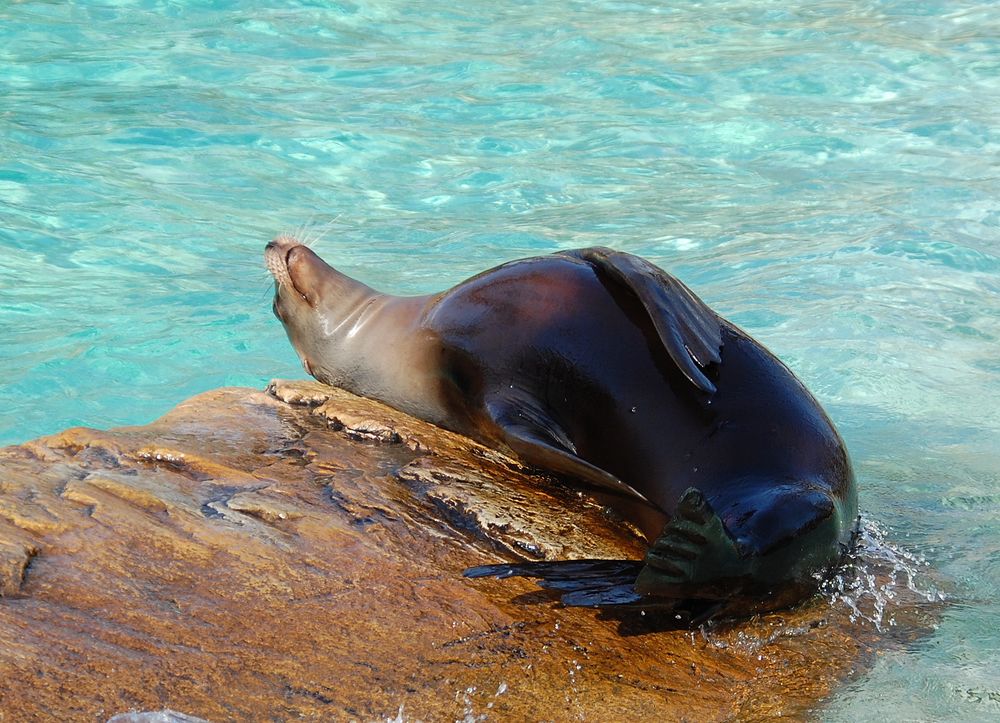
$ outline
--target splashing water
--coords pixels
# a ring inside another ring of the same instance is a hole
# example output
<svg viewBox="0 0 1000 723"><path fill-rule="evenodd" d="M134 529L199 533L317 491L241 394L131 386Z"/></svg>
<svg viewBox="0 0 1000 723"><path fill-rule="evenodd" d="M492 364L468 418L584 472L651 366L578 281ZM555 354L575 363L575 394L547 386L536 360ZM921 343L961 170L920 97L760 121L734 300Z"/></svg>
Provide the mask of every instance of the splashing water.
<svg viewBox="0 0 1000 723"><path fill-rule="evenodd" d="M945 600L945 594L937 589L929 575L929 563L921 556L886 540L889 535L885 526L862 515L856 537L842 564L834 575L824 580L818 592L831 607L847 608L850 623L873 626L880 634L896 624L895 613L900 607L912 608L915 603L939 603ZM759 656L762 650L779 639L805 636L828 624L824 617L805 624L790 625L778 614L765 617L760 623L764 628L752 625L732 629L727 622L709 621L690 633L691 644L695 646L699 637L704 643L721 650L730 648L747 656Z"/></svg>
<svg viewBox="0 0 1000 723"><path fill-rule="evenodd" d="M846 605L850 610L851 622L865 621L881 632L884 625L895 626L892 604L898 601L902 590L910 591L928 602L943 602L947 596L935 587L926 574L929 564L922 556L899 547L888 541L885 528L877 522L863 516L855 542L840 570L823 584L820 591L835 605Z"/></svg>

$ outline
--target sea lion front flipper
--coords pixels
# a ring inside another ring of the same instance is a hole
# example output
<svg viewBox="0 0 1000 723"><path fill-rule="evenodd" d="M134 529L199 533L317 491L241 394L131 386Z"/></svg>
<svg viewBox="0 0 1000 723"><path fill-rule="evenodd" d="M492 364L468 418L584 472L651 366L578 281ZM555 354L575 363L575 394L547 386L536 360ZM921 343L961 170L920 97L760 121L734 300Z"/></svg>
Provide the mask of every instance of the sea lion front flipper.
<svg viewBox="0 0 1000 723"><path fill-rule="evenodd" d="M494 422L501 432L503 442L524 462L558 474L563 474L573 478L576 485L595 489L603 492L637 499L652 505L646 497L629 485L610 473L578 457L571 441L557 423L528 399L519 400L500 399L487 402L486 407Z"/></svg>
<svg viewBox="0 0 1000 723"><path fill-rule="evenodd" d="M642 258L606 248L596 247L560 253L590 263L603 278L631 291L644 306L667 353L683 374L696 387L707 394L715 394L716 386L703 372L710 364L720 364L723 342L719 317L682 282Z"/></svg>
<svg viewBox="0 0 1000 723"><path fill-rule="evenodd" d="M643 568L635 581L635 590L640 594L656 596L713 598L716 586L744 577L752 572L753 561L738 546L702 493L691 487L681 497L674 516L648 550Z"/></svg>

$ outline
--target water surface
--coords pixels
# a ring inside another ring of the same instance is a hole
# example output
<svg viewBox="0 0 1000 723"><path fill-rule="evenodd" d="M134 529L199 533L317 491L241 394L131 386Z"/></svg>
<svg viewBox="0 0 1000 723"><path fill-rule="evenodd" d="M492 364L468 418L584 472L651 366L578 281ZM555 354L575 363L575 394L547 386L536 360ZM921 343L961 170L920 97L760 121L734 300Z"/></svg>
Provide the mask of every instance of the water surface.
<svg viewBox="0 0 1000 723"><path fill-rule="evenodd" d="M1000 716L1000 463L1000 48L1000 12L989 2L824 1L793 8L786 2L441 2L430 0L259 2L24 2L0 7L0 443L14 443L77 424L102 427L147 422L195 392L229 384L261 386L271 377L303 375L270 306L261 247L276 232L305 224L327 230L315 249L345 271L389 292L436 291L500 261L564 248L601 244L645 255L686 281L708 302L778 353L822 400L848 441L860 478L863 510L897 543L925 558L948 587L952 603L935 637L880 658L873 671L844 688L818 715L827 719L988 720Z"/></svg>

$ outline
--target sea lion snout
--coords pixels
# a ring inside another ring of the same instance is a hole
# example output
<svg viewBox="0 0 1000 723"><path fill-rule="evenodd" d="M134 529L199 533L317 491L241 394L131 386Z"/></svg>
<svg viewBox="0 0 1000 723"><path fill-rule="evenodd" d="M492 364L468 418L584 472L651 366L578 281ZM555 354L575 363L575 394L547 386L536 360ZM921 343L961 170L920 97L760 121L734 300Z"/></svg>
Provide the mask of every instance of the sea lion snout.
<svg viewBox="0 0 1000 723"><path fill-rule="evenodd" d="M298 243L292 237L279 236L265 244L265 264L275 281L278 287L288 287L292 286L287 266L287 254L289 249Z"/></svg>
<svg viewBox="0 0 1000 723"><path fill-rule="evenodd" d="M277 283L276 296L280 296L282 289L295 294L313 307L321 295L323 285L334 272L332 268L310 249L291 236L278 236L265 246L265 259L267 267Z"/></svg>

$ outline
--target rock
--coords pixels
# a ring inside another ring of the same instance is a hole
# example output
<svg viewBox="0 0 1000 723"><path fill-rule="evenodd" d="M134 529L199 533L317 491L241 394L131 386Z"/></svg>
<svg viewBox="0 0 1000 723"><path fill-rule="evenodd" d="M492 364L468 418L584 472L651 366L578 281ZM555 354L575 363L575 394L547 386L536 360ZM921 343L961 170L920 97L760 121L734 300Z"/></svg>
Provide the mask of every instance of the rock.
<svg viewBox="0 0 1000 723"><path fill-rule="evenodd" d="M131 712L116 715L108 719L108 723L209 723L203 719L190 716L167 709L166 710L156 711Z"/></svg>
<svg viewBox="0 0 1000 723"><path fill-rule="evenodd" d="M464 580L465 567L506 560L641 556L646 543L581 494L498 453L380 405L316 383L275 381L267 392L226 388L196 396L151 425L102 431L78 428L0 451L0 710L11 719L104 720L128 710L125 720L250 720L307 717L338 720L743 719L805 715L842 680L867 666L878 650L923 633L929 625L927 610L897 594L892 634L881 632L845 606L819 597L795 610L691 631L671 630L653 616L612 619L596 610L561 607L527 580Z"/></svg>

